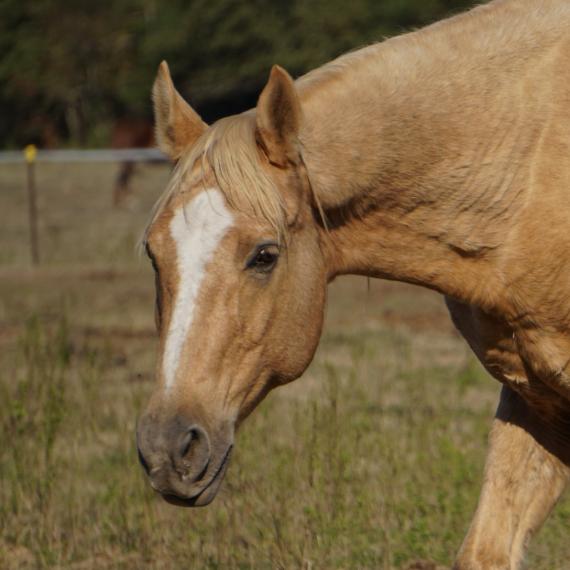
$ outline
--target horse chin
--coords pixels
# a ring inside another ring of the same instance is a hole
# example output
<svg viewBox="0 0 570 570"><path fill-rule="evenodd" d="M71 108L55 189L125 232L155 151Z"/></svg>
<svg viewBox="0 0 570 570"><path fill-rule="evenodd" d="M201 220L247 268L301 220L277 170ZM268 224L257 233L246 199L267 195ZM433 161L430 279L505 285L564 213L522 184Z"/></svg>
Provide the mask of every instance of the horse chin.
<svg viewBox="0 0 570 570"><path fill-rule="evenodd" d="M223 480L229 463L231 452L231 446L224 458L222 463L218 470L207 485L197 494L191 497L181 497L171 494L162 494L163 499L170 504L183 507L203 507L209 505L215 498Z"/></svg>
<svg viewBox="0 0 570 570"><path fill-rule="evenodd" d="M209 505L215 497L217 493L217 489L212 492L209 486L208 488L195 497L189 498L183 498L168 494L162 495L163 499L168 503L175 506L191 508L189 507L203 507Z"/></svg>

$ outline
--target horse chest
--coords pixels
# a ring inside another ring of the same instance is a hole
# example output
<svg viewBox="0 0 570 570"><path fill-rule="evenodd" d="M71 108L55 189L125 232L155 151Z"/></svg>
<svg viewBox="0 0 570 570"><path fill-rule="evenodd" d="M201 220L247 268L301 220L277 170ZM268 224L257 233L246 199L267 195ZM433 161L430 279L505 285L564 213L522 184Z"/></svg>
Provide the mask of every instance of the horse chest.
<svg viewBox="0 0 570 570"><path fill-rule="evenodd" d="M560 334L549 333L535 328L516 331L505 322L486 313L475 307L450 299L445 299L454 323L481 362L491 375L523 396L529 404L549 415L562 408L570 410L570 337Z"/></svg>

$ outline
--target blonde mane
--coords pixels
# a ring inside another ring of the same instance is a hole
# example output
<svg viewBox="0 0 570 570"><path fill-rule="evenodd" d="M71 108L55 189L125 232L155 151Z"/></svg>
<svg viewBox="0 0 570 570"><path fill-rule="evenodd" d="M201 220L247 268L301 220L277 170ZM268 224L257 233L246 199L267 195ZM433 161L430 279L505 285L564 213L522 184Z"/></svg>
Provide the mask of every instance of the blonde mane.
<svg viewBox="0 0 570 570"><path fill-rule="evenodd" d="M225 197L230 207L238 211L267 221L275 231L279 242L285 237L287 228L284 204L278 189L266 170L261 167L258 147L255 140L255 116L251 111L221 119L211 126L179 161L175 168L167 188L157 201L152 211L150 221L145 229L140 246L145 247L150 227L173 197L187 191L189 178L196 165L200 165L200 176L202 184L206 185L205 176L206 172L212 172L219 189Z"/></svg>

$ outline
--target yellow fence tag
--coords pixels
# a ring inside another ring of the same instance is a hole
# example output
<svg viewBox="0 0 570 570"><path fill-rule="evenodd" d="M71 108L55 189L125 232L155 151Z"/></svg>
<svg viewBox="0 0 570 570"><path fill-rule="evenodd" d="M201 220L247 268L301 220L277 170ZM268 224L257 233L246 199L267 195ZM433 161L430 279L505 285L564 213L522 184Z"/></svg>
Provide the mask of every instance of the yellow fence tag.
<svg viewBox="0 0 570 570"><path fill-rule="evenodd" d="M25 159L27 163L31 163L35 161L37 154L37 147L32 144L25 146L24 151Z"/></svg>

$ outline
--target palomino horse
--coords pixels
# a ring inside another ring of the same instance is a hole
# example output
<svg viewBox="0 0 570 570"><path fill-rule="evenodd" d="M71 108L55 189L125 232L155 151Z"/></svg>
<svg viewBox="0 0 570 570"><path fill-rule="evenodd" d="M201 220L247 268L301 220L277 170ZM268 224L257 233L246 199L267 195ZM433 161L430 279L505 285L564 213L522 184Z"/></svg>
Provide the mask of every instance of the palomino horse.
<svg viewBox="0 0 570 570"><path fill-rule="evenodd" d="M169 501L183 506L206 505L214 498L228 466L236 427L272 388L299 378L313 357L321 332L327 282L341 274L361 274L423 285L444 294L453 320L487 370L504 385L491 436L482 495L472 524L457 558L456 569L519 569L529 537L541 526L570 479L570 4L565 0L499 0L425 29L351 53L293 82L285 71L275 66L254 110L206 125L178 94L163 62L154 86L157 139L162 149L178 162L169 187L158 203L144 240L156 271L157 323L160 334L158 385L138 425L139 455L153 487Z"/></svg>

